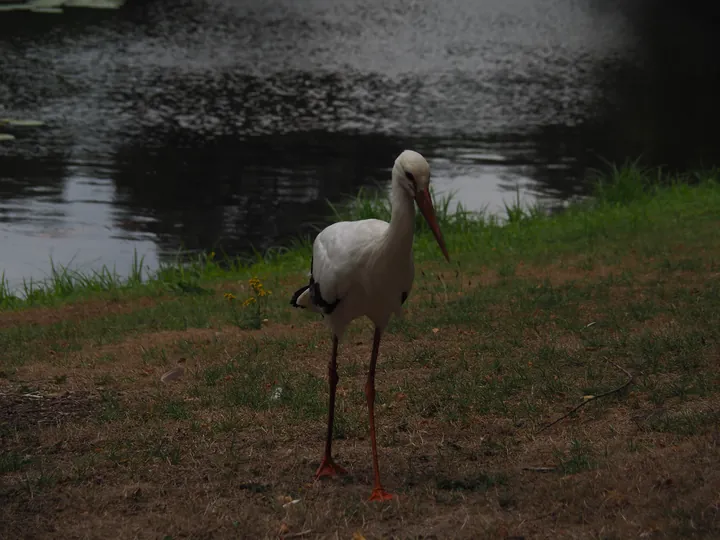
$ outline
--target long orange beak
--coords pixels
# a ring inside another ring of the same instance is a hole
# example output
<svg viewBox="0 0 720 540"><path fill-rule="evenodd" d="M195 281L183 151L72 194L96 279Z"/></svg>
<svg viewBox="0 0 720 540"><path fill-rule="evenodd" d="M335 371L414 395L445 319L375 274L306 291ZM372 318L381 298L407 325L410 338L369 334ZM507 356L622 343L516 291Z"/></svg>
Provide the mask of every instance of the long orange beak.
<svg viewBox="0 0 720 540"><path fill-rule="evenodd" d="M449 263L450 260L443 237L438 225L435 211L429 190L425 190L417 193L415 199L422 214L431 229L438 244L444 256Z"/></svg>

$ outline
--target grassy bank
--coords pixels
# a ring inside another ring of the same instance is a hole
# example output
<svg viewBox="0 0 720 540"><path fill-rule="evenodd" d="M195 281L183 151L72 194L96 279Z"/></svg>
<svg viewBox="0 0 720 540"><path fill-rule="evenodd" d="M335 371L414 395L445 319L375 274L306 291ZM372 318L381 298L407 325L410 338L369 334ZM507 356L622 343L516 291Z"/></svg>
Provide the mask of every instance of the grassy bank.
<svg viewBox="0 0 720 540"><path fill-rule="evenodd" d="M331 342L315 316L288 307L289 294L308 278L309 242L250 263L205 257L186 267L168 267L149 277L137 270L125 282L111 275L80 276L58 270L54 279L18 299L4 292L0 321L0 537L151 537L350 538L356 533L367 537L540 538L717 537L720 531L718 426L720 422L720 184L708 173L691 185L629 167L614 172L598 184L597 196L554 216L511 207L506 222L461 212L439 212L453 264L447 265L422 224L416 241L417 279L404 319L394 321L382 346L378 375L378 434L384 478L398 499L386 505L366 504L372 476L363 386L371 339L367 323L357 323L340 349L336 452L338 460L351 471L347 479L311 483L322 450L327 397L325 370ZM388 214L385 201L363 197L338 212L352 219ZM162 383L160 377L174 368L178 378ZM553 425L548 425L582 403L583 407Z"/></svg>
<svg viewBox="0 0 720 540"><path fill-rule="evenodd" d="M520 261L546 262L554 257L575 253L587 257L620 255L621 247L628 239L637 242L636 249L659 254L664 235L682 221L702 222L712 219L720 198L720 175L713 172L674 177L628 165L597 177L593 198L572 204L562 213L550 216L539 207L506 206L505 216L494 216L453 207L451 197L437 201L439 222L451 251L454 268L479 264L506 272ZM271 249L266 253L234 258L207 253L185 263L163 264L157 272L144 267L142 258L136 257L124 277L106 266L98 271L83 273L50 261L50 272L45 280L24 282L20 290L13 290L0 272L0 311L37 306L49 306L90 297L117 299L124 296L150 296L171 293L199 293L207 286L231 280L245 280L256 275L272 281L307 271L312 238L300 238L285 247ZM390 220L390 208L388 199L375 193L362 193L340 207L332 207L337 220L376 218ZM437 246L419 212L416 217L418 236L415 243L415 258L420 263L439 261ZM692 236L692 227L681 227Z"/></svg>

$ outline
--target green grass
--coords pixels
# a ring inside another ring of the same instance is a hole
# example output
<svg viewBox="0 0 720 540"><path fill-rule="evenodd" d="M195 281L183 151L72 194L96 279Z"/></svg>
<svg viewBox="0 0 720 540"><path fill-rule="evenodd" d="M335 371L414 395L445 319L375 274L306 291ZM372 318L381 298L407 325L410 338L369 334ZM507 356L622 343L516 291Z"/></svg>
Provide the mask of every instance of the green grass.
<svg viewBox="0 0 720 540"><path fill-rule="evenodd" d="M702 225L716 221L720 204L720 186L718 170L672 177L659 170L646 170L630 164L594 178L594 196L571 205L561 213L549 215L539 207L523 208L517 203L507 207L505 218L467 211L459 204L453 211L451 197L436 201L438 219L451 254L454 269L477 264L496 268L502 277L512 278L520 261L544 262L565 254L580 253L588 269L603 261L620 259L631 251L657 256L659 268L670 271L676 268L690 270L703 263L703 258L692 255L691 248L711 241L712 230ZM142 258L136 256L125 278L107 267L86 274L50 261L50 274L45 280L24 282L21 291L11 291L4 274L0 274L0 311L40 305L54 305L69 300L91 297L107 299L153 295L205 296L211 294L212 283L259 276L272 288L275 280L307 272L311 249L311 239L298 239L287 246L248 256L216 257L214 253L202 254L189 261L163 265L155 273L147 269ZM376 192L362 192L344 204L331 207L336 219L390 218L389 198ZM418 263L433 261L443 265L439 250L419 212L416 217L417 231L414 252ZM667 257L673 248L665 241L668 235L688 248L688 257L671 262ZM720 260L710 263L720 266Z"/></svg>

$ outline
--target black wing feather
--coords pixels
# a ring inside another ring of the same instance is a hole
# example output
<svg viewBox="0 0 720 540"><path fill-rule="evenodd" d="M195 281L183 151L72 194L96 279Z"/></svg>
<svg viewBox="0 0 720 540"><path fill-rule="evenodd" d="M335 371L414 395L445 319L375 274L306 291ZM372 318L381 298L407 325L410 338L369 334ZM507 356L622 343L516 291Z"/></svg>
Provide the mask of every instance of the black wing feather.
<svg viewBox="0 0 720 540"><path fill-rule="evenodd" d="M341 299L336 299L334 303L329 303L322 298L320 288L320 284L315 281L312 272L313 260L311 256L311 276L308 284L295 291L289 303L294 307L305 308L297 304L298 299L306 290L310 289L310 298L312 303L321 309L324 314L330 314L335 310Z"/></svg>

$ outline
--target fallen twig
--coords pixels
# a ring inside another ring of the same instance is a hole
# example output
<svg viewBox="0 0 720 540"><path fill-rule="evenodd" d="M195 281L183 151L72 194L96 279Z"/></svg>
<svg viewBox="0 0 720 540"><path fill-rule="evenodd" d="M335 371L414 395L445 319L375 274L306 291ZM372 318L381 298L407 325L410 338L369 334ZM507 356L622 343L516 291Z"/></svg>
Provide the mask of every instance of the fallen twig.
<svg viewBox="0 0 720 540"><path fill-rule="evenodd" d="M556 471L558 467L522 467L522 470L533 472L547 473Z"/></svg>
<svg viewBox="0 0 720 540"><path fill-rule="evenodd" d="M622 371L628 376L628 380L622 385L614 389L601 394L592 396L582 402L569 411L550 423L535 432L536 435L556 424L569 416L588 403L597 399L622 391L632 383L634 379L633 375L629 373L626 369L613 362L608 360L613 366Z"/></svg>

